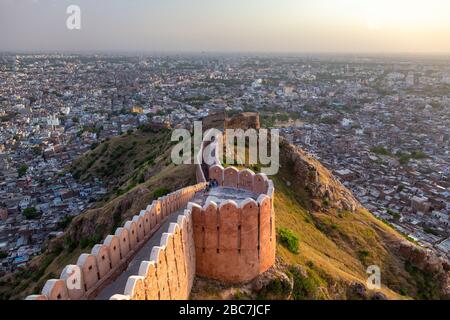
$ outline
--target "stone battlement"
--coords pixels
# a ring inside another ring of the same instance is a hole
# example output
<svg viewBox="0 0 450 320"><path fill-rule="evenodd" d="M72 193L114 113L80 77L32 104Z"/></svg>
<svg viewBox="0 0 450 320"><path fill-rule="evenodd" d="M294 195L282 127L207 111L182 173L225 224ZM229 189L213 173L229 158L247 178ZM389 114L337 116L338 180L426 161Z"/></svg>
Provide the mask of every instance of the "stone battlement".
<svg viewBox="0 0 450 320"><path fill-rule="evenodd" d="M196 193L205 188L205 183L196 184L176 191L156 200L144 210L116 230L113 235L108 235L102 243L94 246L90 253L84 253L79 257L76 265L69 265L64 268L59 279L52 279L47 281L40 294L28 296L27 300L78 300L95 298L99 291L124 271L131 260L139 250L145 249L145 245L166 220L170 214L185 207L190 200L194 197Z"/></svg>
<svg viewBox="0 0 450 320"><path fill-rule="evenodd" d="M247 169L240 171L233 167L223 169L219 164L209 168L210 174L216 178L224 177L219 182L219 187L211 189L206 195L203 206L190 202L183 214L178 216L177 222L170 225L168 232L163 234L159 246L153 247L149 261L141 261L138 275L129 276L124 293L112 295L111 300L122 300L188 299L195 275L199 275L229 283L238 283L252 280L260 274L268 270L275 262L276 237L275 232L275 219L272 203L274 192L273 184L264 174L256 174ZM233 172L233 179L236 183L226 184L225 172ZM211 199L219 199L220 205Z"/></svg>
<svg viewBox="0 0 450 320"><path fill-rule="evenodd" d="M28 300L80 300L106 296L113 300L151 300L188 299L196 274L229 283L236 283L249 281L266 271L275 263L276 236L275 231L275 214L273 208L274 184L263 174L256 174L250 170L246 169L240 171L233 167L222 167L215 153L214 165L197 165L197 185L184 188L158 199L105 239L102 244L97 244L91 251L80 256L76 265L69 265L64 268L59 279L48 280L40 294L27 297ZM218 187L206 190L206 176L218 181ZM175 219L169 226L167 232L160 235L156 235L168 218ZM130 271L135 262L139 263L139 270ZM155 240L159 240L159 245L153 245ZM203 145L198 157L202 157Z"/></svg>

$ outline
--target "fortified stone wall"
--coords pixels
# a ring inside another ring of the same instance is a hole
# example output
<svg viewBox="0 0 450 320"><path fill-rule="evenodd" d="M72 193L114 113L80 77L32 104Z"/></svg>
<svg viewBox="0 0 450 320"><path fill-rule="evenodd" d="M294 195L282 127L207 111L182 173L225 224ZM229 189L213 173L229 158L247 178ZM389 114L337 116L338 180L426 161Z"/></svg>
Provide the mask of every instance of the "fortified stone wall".
<svg viewBox="0 0 450 320"><path fill-rule="evenodd" d="M77 300L93 298L101 289L125 270L132 258L162 224L170 214L186 206L196 193L205 188L204 182L175 191L156 200L138 215L134 216L132 220L125 222L124 226L117 229L113 235L108 235L102 243L94 246L91 252L80 255L76 265L69 265L64 268L59 279L52 279L47 281L42 290L41 294L28 296L26 300ZM182 227L187 229L190 224L190 217L180 219L178 227L172 226L171 235L166 235L163 244L170 249L159 249L152 252L153 261L169 260L169 271L173 263L174 258L184 254L184 251L179 252ZM182 283L183 288L189 292L194 272L190 268L186 274L191 276L187 286ZM151 274L154 267L149 264L145 270L141 268L144 275ZM138 286L140 282L136 280L131 281L135 281L135 285L127 284L127 288ZM180 293L176 298L187 297ZM190 260L196 256L189 253ZM163 292L171 289L162 287ZM171 275L170 279L179 279ZM135 292L130 289L129 288L127 292ZM164 272L161 266L160 273ZM187 243L187 239L181 239ZM77 270L82 271L79 275ZM184 233L188 235L189 231Z"/></svg>
<svg viewBox="0 0 450 320"><path fill-rule="evenodd" d="M276 235L275 230L275 217L272 202L274 191L273 183L263 174L255 174L249 169L239 171L235 168L231 167L225 169L218 164L210 168L210 177L217 180L220 186L246 190L254 193L258 196L256 201L249 198L238 204L232 200L225 201L218 205L214 202L208 202L202 207L196 204L189 204L193 218L196 255L196 264L197 274L206 277L231 283L237 283L251 280L271 267L275 262Z"/></svg>
<svg viewBox="0 0 450 320"><path fill-rule="evenodd" d="M257 200L248 198L239 205L233 201L225 201L218 206L215 202L208 202L202 207L193 203L189 203L183 215L178 216L177 223L171 223L168 232L163 234L159 246L153 247L149 261L142 261L138 275L129 276L124 293L112 295L111 300L155 300L188 299L196 274L230 283L237 283L251 280L267 270L275 263L275 250L276 244L274 212L272 206L274 191L273 183L263 174L256 174L247 169L240 171L232 167L225 169L218 164L209 168L210 177L218 180L220 186L228 186L234 189L242 189L258 195ZM226 172L232 172L233 179L227 179Z"/></svg>
<svg viewBox="0 0 450 320"><path fill-rule="evenodd" d="M193 225L191 211L186 209L183 215L178 216L177 223L171 223L168 232L163 234L161 239L160 246L153 247L150 257L150 261L141 261L138 275L134 275L129 277L123 294L112 295L111 300L179 300L188 299L193 283L196 271L196 256L193 235Z"/></svg>
<svg viewBox="0 0 450 320"><path fill-rule="evenodd" d="M209 131L206 132L198 153L196 156L197 163L195 164L196 170L196 174L197 182L199 183L208 181L209 175L209 165L218 165L221 163L216 150L217 142L212 141L213 139L213 131ZM209 150L211 151L211 154L207 154L207 152L205 152L205 148L209 146Z"/></svg>
<svg viewBox="0 0 450 320"><path fill-rule="evenodd" d="M223 142L226 142L226 129L240 129L244 130L251 129L260 129L260 124L259 113L255 112L246 112L235 115L228 118L224 112L218 112L209 115L202 119L202 125L205 135L199 153L195 156L197 157L196 172L197 182L204 182L208 180L204 171L206 170L203 157L204 155L204 149L211 141L211 129L221 130L223 134ZM221 163L216 154L215 164L219 164Z"/></svg>
<svg viewBox="0 0 450 320"><path fill-rule="evenodd" d="M90 254L82 254L79 258L76 266L66 266L59 279L48 280L40 295L28 296L28 300L47 300L88 299L93 297L107 284L123 272L133 257L161 225L168 215L188 205L183 215L178 216L177 222L170 224L168 232L163 234L159 246L153 247L148 261L141 262L138 274L128 277L124 293L112 295L111 300L151 300L188 299L196 274L225 282L236 283L251 280L267 270L275 263L276 236L275 231L275 216L273 208L274 184L263 174L256 174L247 169L240 171L234 167L222 168L216 153L213 149L213 165L196 165L197 177L199 184L179 190L155 201L138 215L116 230L115 234L107 237L102 244L95 245ZM208 200L203 207L189 202L197 192L205 188L207 177L217 180L220 187L244 190L254 195L254 199L248 198L239 203L223 198L220 205ZM73 268L78 266L81 270L81 277L74 277ZM198 156L203 161L203 150L208 144L204 142ZM80 281L78 289L74 289L76 281Z"/></svg>

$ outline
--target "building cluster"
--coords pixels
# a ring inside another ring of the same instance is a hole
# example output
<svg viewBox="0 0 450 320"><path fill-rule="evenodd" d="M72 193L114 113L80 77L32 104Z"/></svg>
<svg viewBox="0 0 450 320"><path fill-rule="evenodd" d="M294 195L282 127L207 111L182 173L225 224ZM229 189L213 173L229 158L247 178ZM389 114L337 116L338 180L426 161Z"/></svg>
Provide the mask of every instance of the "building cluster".
<svg viewBox="0 0 450 320"><path fill-rule="evenodd" d="M245 111L258 111L261 116L261 127L281 127L285 136L317 157L343 181L372 213L390 223L422 244L446 254L449 249L450 165L450 65L444 61L423 59L268 56L116 56L44 54L40 55L0 55L0 270L6 272L22 266L45 246L48 239L59 234L70 219L80 213L109 192L99 180L78 182L67 169L72 161L104 140L142 126L189 127L193 121L216 111L226 111L230 114Z"/></svg>

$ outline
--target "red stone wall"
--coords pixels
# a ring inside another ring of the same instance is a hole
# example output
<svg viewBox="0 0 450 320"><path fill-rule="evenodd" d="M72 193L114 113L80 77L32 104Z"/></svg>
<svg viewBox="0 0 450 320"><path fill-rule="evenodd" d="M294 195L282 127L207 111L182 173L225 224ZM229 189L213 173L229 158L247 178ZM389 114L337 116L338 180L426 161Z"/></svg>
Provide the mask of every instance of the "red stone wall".
<svg viewBox="0 0 450 320"><path fill-rule="evenodd" d="M199 191L205 189L205 182L196 185L183 188L156 200L138 215L134 216L132 220L125 222L124 226L117 229L114 235L108 235L102 244L95 245L90 254L85 253L80 256L76 265L69 265L64 268L59 279L48 280L40 294L27 297L28 300L71 300L89 299L105 285L115 274L117 270L126 266L133 257L171 213L187 205L189 200ZM184 215L179 216L177 224L171 224L171 228L168 233L164 235L161 241L161 247L154 247L152 253L153 261L142 261L145 265L138 276L129 277L124 295L119 295L114 298L143 300L162 299L187 299L192 286L195 273L195 253L192 220L189 211ZM73 270L79 270L79 276L75 274ZM74 284L80 284L75 289Z"/></svg>
<svg viewBox="0 0 450 320"><path fill-rule="evenodd" d="M251 280L267 270L275 263L275 219L272 207L272 200L267 194L261 194L257 201L248 199L239 206L233 201L225 201L219 207L215 202L210 202L201 207L195 204L191 204L194 228L194 238L196 254L196 266L198 275L230 283L237 283Z"/></svg>

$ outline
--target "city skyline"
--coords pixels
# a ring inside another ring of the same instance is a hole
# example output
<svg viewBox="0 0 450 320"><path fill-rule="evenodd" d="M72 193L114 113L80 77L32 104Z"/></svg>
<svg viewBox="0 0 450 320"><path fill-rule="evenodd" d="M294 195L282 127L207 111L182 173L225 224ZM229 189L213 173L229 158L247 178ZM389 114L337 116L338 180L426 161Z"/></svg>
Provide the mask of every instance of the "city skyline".
<svg viewBox="0 0 450 320"><path fill-rule="evenodd" d="M241 4L235 1L215 2L201 0L181 1L177 0L148 2L140 0L129 2L119 0L90 2L85 0L62 1L44 0L0 0L0 51L47 51L172 52L251 52L274 53L383 53L450 54L450 34L449 3L441 0L421 1L368 1L343 0L338 3L329 0L311 1L271 0L257 1L251 0ZM81 8L81 30L67 30L67 6L75 4Z"/></svg>

